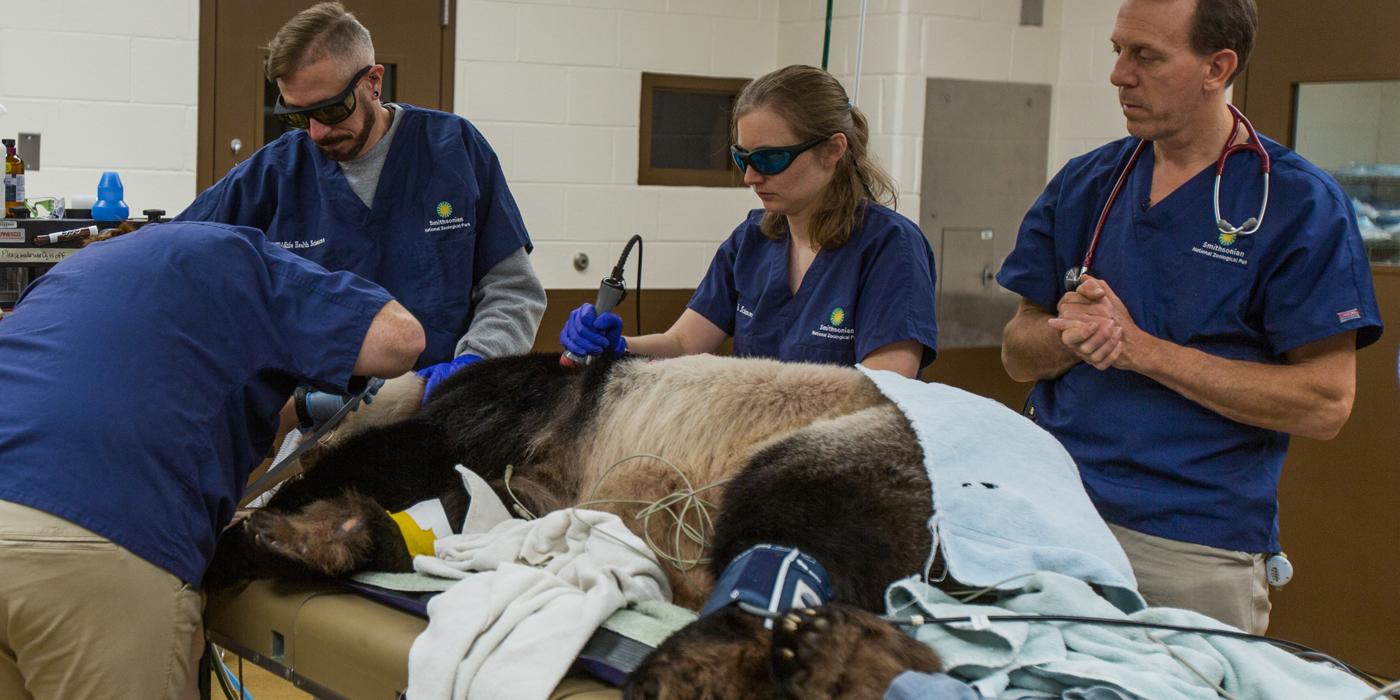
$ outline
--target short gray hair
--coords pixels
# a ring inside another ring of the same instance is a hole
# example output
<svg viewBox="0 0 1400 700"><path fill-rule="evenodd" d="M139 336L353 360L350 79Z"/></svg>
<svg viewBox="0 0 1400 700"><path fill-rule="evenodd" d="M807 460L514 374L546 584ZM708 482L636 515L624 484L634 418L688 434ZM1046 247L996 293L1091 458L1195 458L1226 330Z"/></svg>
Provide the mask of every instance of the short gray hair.
<svg viewBox="0 0 1400 700"><path fill-rule="evenodd" d="M267 45L268 56L265 66L265 74L269 82L274 82L305 66L327 58L334 58L345 63L347 76L362 67L374 64L374 49L369 31L339 2L322 2L300 12L283 25Z"/></svg>

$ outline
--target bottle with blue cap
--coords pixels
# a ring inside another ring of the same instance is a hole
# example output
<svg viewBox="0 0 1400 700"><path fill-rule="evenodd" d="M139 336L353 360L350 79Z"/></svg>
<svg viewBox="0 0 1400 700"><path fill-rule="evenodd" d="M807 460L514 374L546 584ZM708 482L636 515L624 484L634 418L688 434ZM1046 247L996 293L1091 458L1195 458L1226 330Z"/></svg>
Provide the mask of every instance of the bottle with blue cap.
<svg viewBox="0 0 1400 700"><path fill-rule="evenodd" d="M100 177L97 190L97 201L93 204L91 212L93 220L104 221L122 221L128 218L129 208L124 199L124 188L119 175L114 171L105 171Z"/></svg>

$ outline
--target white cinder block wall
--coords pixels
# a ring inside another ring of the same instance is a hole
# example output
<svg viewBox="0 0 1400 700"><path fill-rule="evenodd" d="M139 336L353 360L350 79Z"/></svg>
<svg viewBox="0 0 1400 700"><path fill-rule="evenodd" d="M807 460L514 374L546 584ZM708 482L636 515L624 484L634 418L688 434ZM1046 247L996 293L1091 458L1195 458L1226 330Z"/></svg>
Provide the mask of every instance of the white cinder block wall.
<svg viewBox="0 0 1400 700"><path fill-rule="evenodd" d="M610 269L628 238L639 233L645 239L644 286L651 288L689 288L697 285L717 245L758 202L745 188L637 186L641 73L652 72L724 77L753 77L776 67L779 0L583 0L547 2L520 0L459 0L455 108L479 127L497 150L536 247L532 260L547 288L593 288ZM580 273L572 263L579 252L589 256L591 265ZM636 255L627 273L635 284Z"/></svg>
<svg viewBox="0 0 1400 700"><path fill-rule="evenodd" d="M1058 75L1053 98L1051 153L1049 159L1050 174L1058 171L1069 159L1088 152L1099 146L1127 135L1124 119L1117 101L1116 89L1109 84L1109 76L1116 58L1110 39L1120 0L1062 0Z"/></svg>
<svg viewBox="0 0 1400 700"><path fill-rule="evenodd" d="M955 79L1056 84L1060 36L1061 0L1047 0L1044 27L1020 26L1021 0L871 0L867 5L858 103L872 121L872 151L899 184L899 211L917 219L920 201L926 82L930 77ZM780 64L803 63L819 64L826 1L781 0ZM841 78L851 93L854 89L860 2L853 0L835 2L829 69Z"/></svg>
<svg viewBox="0 0 1400 700"><path fill-rule="evenodd" d="M651 288L690 288L700 281L716 246L758 201L745 189L636 186L640 75L644 71L749 78L790 63L820 65L826 0L572 0L459 0L457 110L478 124L499 151L536 245L534 264L549 288L592 288L632 234L641 233L649 245L644 283ZM1049 174L1071 157L1126 133L1107 75L1112 55L1107 44L1118 0L1046 0L1043 27L1020 27L1021 0L868 0L858 102L871 121L873 153L898 182L901 212L918 215L926 79L931 77L1052 84L1056 86ZM829 67L853 94L860 1L835 0ZM595 263L578 273L571 262L581 252Z"/></svg>
<svg viewBox="0 0 1400 700"><path fill-rule="evenodd" d="M195 196L195 161L197 134L198 4L195 0L139 0L125 3L106 0L0 0L0 102L9 112L0 118L0 134L10 139L20 132L41 134L41 171L26 174L28 196L94 195L101 171L119 170L125 187L125 199L136 217L145 208L183 209Z"/></svg>
<svg viewBox="0 0 1400 700"><path fill-rule="evenodd" d="M820 64L825 0L458 0L456 110L474 120L498 150L537 246L533 262L550 288L592 288L611 265L630 235L647 238L646 287L687 288L697 285L717 245L757 201L747 189L636 186L640 79L642 71L748 78L790 63ZM39 131L43 136L43 170L28 175L30 195L90 194L104 168L121 171L133 213L152 206L179 212L195 195L198 5L192 0L0 0L0 101L10 113L0 118L0 135ZM1020 0L868 0L859 102L871 119L873 151L898 182L901 212L918 212L926 77L1047 83L1055 85L1050 161L1051 173L1069 158L1125 133L1107 76L1112 60L1108 37L1119 0L1046 0L1043 27L1019 27ZM859 0L836 0L829 68L853 91ZM575 271L571 261L582 251L593 261L585 272ZM52 29L54 16L64 18L62 29Z"/></svg>

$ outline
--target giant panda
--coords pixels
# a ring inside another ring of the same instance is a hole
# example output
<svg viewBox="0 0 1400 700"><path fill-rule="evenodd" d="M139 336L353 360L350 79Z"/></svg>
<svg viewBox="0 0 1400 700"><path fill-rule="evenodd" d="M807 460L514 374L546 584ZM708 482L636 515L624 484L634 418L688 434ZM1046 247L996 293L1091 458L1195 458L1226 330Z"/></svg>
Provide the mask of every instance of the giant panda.
<svg viewBox="0 0 1400 700"><path fill-rule="evenodd" d="M727 565L755 544L797 548L825 566L836 604L791 615L771 631L757 618L731 606L700 619L661 645L630 678L628 697L880 697L892 678L906 668L933 672L939 665L934 653L865 611L882 610L885 587L926 567L931 545L929 483L916 437L903 414L857 368L703 356L658 360L629 357L576 368L561 367L556 354L489 359L458 371L435 390L422 410L414 410L421 389L376 401L380 412L404 417L338 439L301 477L284 485L268 504L224 532L206 582L210 588L227 587L248 576L340 576L363 570L411 571L411 556L389 512L440 496L451 519L463 518L468 503L454 465L463 464L485 478L505 501L540 514L586 500L620 516L639 534L662 540L664 524L633 519L640 507L607 500L653 501L682 488L684 480L668 467L645 460L619 461L643 453L665 456L695 486L729 480L703 496L718 509L709 543L708 566L694 572L666 566L676 604L698 609ZM832 660L852 653L864 657L861 663Z"/></svg>

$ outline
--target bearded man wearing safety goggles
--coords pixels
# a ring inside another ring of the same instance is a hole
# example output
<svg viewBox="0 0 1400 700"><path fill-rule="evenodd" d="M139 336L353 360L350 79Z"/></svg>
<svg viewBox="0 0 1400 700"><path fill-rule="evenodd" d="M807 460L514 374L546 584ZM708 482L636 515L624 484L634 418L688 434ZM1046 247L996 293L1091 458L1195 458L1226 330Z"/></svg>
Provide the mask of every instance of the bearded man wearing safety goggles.
<svg viewBox="0 0 1400 700"><path fill-rule="evenodd" d="M279 30L267 47L266 76L280 91L272 114L290 131L263 147L203 193L176 219L212 221L256 227L279 245L332 270L349 270L383 286L424 324L428 343L415 368L426 382L425 393L458 368L485 357L520 354L530 350L545 304L545 292L527 257L532 245L495 153L478 129L461 116L387 101L385 66L376 63L370 32L338 2L324 2L298 13Z"/></svg>

